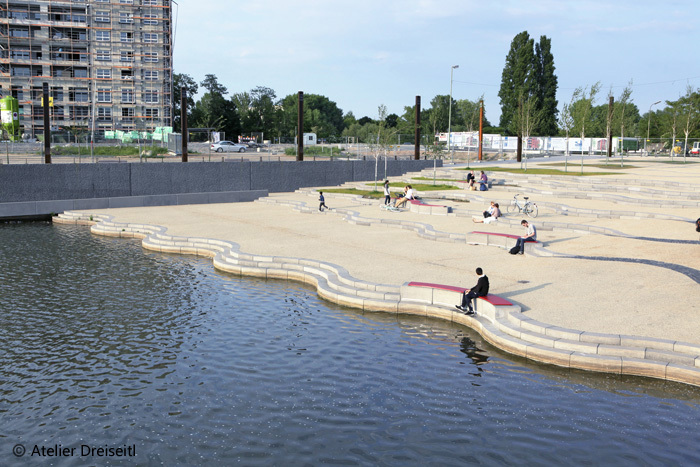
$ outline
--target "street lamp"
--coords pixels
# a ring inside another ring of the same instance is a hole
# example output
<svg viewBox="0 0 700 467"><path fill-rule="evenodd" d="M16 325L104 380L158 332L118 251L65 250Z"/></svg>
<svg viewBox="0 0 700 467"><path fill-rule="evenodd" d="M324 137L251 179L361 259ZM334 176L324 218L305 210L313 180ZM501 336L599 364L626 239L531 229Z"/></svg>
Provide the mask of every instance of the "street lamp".
<svg viewBox="0 0 700 467"><path fill-rule="evenodd" d="M662 101L658 101L656 102L651 104L649 108L648 123L648 128L647 137L645 141L645 152L648 157L649 154L647 148L647 144L649 139L650 131L650 126L651 110L652 106L653 106L660 103Z"/></svg>
<svg viewBox="0 0 700 467"><path fill-rule="evenodd" d="M451 149L451 117L452 95L453 73L454 69L459 68L459 65L455 65L451 67L450 91L449 103L448 124L448 136L447 134L448 151L450 151L451 157L451 163L454 164L453 153Z"/></svg>

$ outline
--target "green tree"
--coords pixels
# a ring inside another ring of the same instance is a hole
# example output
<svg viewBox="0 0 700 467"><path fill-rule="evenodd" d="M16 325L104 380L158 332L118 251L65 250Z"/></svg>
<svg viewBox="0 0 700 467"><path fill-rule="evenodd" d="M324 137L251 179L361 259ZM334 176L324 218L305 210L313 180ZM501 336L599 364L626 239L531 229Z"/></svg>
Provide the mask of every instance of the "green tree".
<svg viewBox="0 0 700 467"><path fill-rule="evenodd" d="M684 146L685 150L683 153L685 162L685 157L688 147L688 138L697 125L697 118L698 110L696 100L694 97L694 90L689 83L686 87L686 94L679 99L682 115L682 125L681 127L685 135Z"/></svg>
<svg viewBox="0 0 700 467"><path fill-rule="evenodd" d="M450 95L436 95L431 101L431 107L428 118L430 122L430 129L433 134L437 134L439 132L447 132L448 128L448 120L450 105ZM455 109L454 100L452 100L453 114L453 119Z"/></svg>
<svg viewBox="0 0 700 467"><path fill-rule="evenodd" d="M597 95L600 89L600 81L588 88L579 87L573 92L572 101L575 102L572 108L572 114L574 121L574 130L580 133L581 143L581 173L583 173L583 154L584 156L583 145L586 134L586 127L589 123L590 119L591 111Z"/></svg>
<svg viewBox="0 0 700 467"><path fill-rule="evenodd" d="M219 83L218 79L215 75L211 74L206 74L204 80L199 84L209 92L213 94L224 95L228 94L227 88Z"/></svg>
<svg viewBox="0 0 700 467"><path fill-rule="evenodd" d="M537 106L536 110L538 123L534 128L534 132L539 135L557 135L557 125L558 103L556 96L558 85L558 78L554 73L555 69L553 56L551 52L551 40L543 35L535 46L535 95L537 99Z"/></svg>
<svg viewBox="0 0 700 467"><path fill-rule="evenodd" d="M236 110L235 102L224 97L228 92L225 86L218 83L218 80L215 75L208 74L200 84L207 91L200 100L196 102L192 117L193 122L190 127L210 128L216 131L224 131L225 135L228 140L236 141L241 132L239 115Z"/></svg>
<svg viewBox="0 0 700 467"><path fill-rule="evenodd" d="M319 138L329 138L341 135L345 126L342 109L338 108L336 103L321 95L311 94L304 94L304 98L303 107L304 111L303 122L305 131L314 130ZM297 126L298 112L298 94L293 94L285 97L278 103L281 108L279 121L280 133L286 136L295 136L295 130Z"/></svg>
<svg viewBox="0 0 700 467"><path fill-rule="evenodd" d="M518 109L519 99L528 99L533 96L535 89L534 83L535 79L535 58L533 50L534 40L530 38L526 30L513 37L510 50L506 57L506 61L502 73L502 79L499 94L501 109L500 125L512 134L513 122Z"/></svg>
<svg viewBox="0 0 700 467"><path fill-rule="evenodd" d="M479 117L481 101L483 100L483 95L474 101L465 99L456 101L454 105L455 111L453 127L453 131L466 131L470 132L474 131L478 131L479 125ZM485 110L484 112L484 127L490 127L491 125L486 116Z"/></svg>
<svg viewBox="0 0 700 467"><path fill-rule="evenodd" d="M241 125L241 130L243 134L258 133L263 133L263 135L273 135L278 128L278 116L276 110L276 93L270 88L259 86L249 92L235 93L231 99L235 104L239 114Z"/></svg>
<svg viewBox="0 0 700 467"><path fill-rule="evenodd" d="M348 128L349 127L353 124L357 123L357 120L351 110L344 115L343 120L344 129Z"/></svg>
<svg viewBox="0 0 700 467"><path fill-rule="evenodd" d="M177 132L181 131L181 88L184 87L186 89L188 113L188 121L191 121L192 112L195 106L194 96L198 93L198 84L190 75L177 73L173 75L173 100L173 129Z"/></svg>
<svg viewBox="0 0 700 467"><path fill-rule="evenodd" d="M568 171L569 142L569 136L574 126L574 118L572 113L572 109L576 95L575 93L571 101L563 104L561 113L559 113L559 126L565 134L566 138L565 163L565 172Z"/></svg>

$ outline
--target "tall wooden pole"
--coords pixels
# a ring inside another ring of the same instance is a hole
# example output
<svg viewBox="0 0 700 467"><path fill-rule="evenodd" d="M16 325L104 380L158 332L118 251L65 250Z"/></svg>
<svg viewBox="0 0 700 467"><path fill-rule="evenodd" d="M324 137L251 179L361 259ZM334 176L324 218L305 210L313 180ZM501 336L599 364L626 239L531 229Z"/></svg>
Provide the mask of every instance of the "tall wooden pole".
<svg viewBox="0 0 700 467"><path fill-rule="evenodd" d="M50 164L51 162L51 139L50 116L50 109L49 105L50 101L49 92L49 86L47 82L43 82L43 114L44 136L44 151L45 163Z"/></svg>
<svg viewBox="0 0 700 467"><path fill-rule="evenodd" d="M415 161L420 159L421 129L421 97L416 95L415 106L415 135L414 156Z"/></svg>
<svg viewBox="0 0 700 467"><path fill-rule="evenodd" d="M304 95L303 91L298 91L298 119L297 148L297 154L296 161L303 161L303 147L304 149L303 140L303 136L304 132L303 127L303 118L304 114L303 109L303 103Z"/></svg>
<svg viewBox="0 0 700 467"><path fill-rule="evenodd" d="M612 117L614 109L614 97L610 96L609 100L608 115L608 121L610 122L608 130L608 135L606 135L608 140L607 143L607 157L609 160L612 156Z"/></svg>
<svg viewBox="0 0 700 467"><path fill-rule="evenodd" d="M184 85L181 89L181 132L182 162L188 162L188 133L187 110L187 91Z"/></svg>

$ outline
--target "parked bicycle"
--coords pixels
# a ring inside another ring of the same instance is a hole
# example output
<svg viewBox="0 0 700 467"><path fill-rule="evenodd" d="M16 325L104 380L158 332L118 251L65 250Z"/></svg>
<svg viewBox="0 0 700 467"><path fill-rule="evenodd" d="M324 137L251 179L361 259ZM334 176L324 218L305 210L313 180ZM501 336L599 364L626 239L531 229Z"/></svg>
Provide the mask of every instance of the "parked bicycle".
<svg viewBox="0 0 700 467"><path fill-rule="evenodd" d="M508 213L513 213L517 211L522 212L527 215L534 218L538 216L538 208L536 204L532 202L528 201L530 197L523 197L525 202L523 204L518 198L519 194L516 194L510 204L507 208Z"/></svg>

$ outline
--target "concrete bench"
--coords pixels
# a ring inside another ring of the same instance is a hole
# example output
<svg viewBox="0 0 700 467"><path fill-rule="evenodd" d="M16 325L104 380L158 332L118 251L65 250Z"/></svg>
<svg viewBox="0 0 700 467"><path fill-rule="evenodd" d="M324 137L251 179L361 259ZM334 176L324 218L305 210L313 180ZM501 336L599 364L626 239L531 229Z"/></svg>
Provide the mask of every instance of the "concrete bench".
<svg viewBox="0 0 700 467"><path fill-rule="evenodd" d="M517 240L520 236L511 234L477 231L473 231L466 234L466 242L469 244L481 244L489 246L497 246L505 249L509 249L515 246ZM527 241L525 244L525 248L526 252L532 245L540 243L537 241Z"/></svg>
<svg viewBox="0 0 700 467"><path fill-rule="evenodd" d="M453 310L456 305L461 304L463 294L468 288L440 284L417 282L405 282L400 289L401 301L406 301L415 302L447 307ZM474 301L476 314L483 316L493 322L498 318L505 318L507 313L512 311L516 311L520 312L520 307L496 295L490 294L484 297L479 297Z"/></svg>
<svg viewBox="0 0 700 467"><path fill-rule="evenodd" d="M423 214L440 215L446 215L451 212L451 208L447 206L441 205L437 205L427 204L420 200L414 199L410 201L410 211L419 213Z"/></svg>
<svg viewBox="0 0 700 467"><path fill-rule="evenodd" d="M452 212L451 208L449 206L439 205L425 204L422 200L418 199L412 199L407 202L408 208L412 212L423 214L440 215L446 215ZM391 198L394 206L398 200L403 198Z"/></svg>

